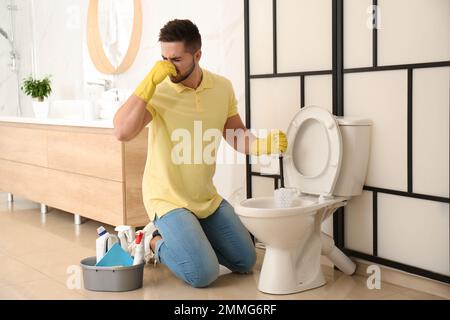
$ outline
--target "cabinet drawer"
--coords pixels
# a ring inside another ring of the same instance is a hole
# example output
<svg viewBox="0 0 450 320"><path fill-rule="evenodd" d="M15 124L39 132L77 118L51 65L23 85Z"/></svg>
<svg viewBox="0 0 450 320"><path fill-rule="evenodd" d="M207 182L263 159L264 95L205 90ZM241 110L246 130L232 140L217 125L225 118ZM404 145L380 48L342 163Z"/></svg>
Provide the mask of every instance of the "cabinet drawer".
<svg viewBox="0 0 450 320"><path fill-rule="evenodd" d="M117 225L124 224L124 212L123 183L114 181L60 171L6 160L0 159L0 191L9 192L36 202L42 203L55 208L113 225Z"/></svg>
<svg viewBox="0 0 450 320"><path fill-rule="evenodd" d="M47 134L45 130L32 129L9 126L0 126L0 158L13 161L47 167Z"/></svg>
<svg viewBox="0 0 450 320"><path fill-rule="evenodd" d="M98 134L78 132L54 131L49 130L47 138L48 140L48 167L53 169L107 179L118 181L123 181L122 166L122 143L116 139L113 135L107 134Z"/></svg>
<svg viewBox="0 0 450 320"><path fill-rule="evenodd" d="M46 203L53 207L61 208L62 210L77 214L89 218L116 226L124 223L123 183L99 178L48 169L48 183L47 188Z"/></svg>

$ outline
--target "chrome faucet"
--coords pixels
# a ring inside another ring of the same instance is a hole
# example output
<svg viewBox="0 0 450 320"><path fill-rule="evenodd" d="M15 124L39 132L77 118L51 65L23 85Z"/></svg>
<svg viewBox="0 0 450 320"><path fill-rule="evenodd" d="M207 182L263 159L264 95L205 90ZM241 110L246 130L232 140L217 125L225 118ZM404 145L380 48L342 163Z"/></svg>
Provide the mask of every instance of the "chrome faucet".
<svg viewBox="0 0 450 320"><path fill-rule="evenodd" d="M12 72L16 72L18 67L17 64L19 63L17 63L20 58L19 54L18 53L15 49L13 38L9 36L5 30L0 27L0 35L2 35L9 43L11 48L9 54L11 62L8 65L11 69Z"/></svg>
<svg viewBox="0 0 450 320"><path fill-rule="evenodd" d="M10 44L12 47L12 42L7 33L4 29L0 27L0 35L2 35Z"/></svg>
<svg viewBox="0 0 450 320"><path fill-rule="evenodd" d="M109 90L112 88L112 81L107 79L104 79L104 83L94 82L87 82L87 84L92 85L97 85L102 86L104 87L104 91L108 91Z"/></svg>

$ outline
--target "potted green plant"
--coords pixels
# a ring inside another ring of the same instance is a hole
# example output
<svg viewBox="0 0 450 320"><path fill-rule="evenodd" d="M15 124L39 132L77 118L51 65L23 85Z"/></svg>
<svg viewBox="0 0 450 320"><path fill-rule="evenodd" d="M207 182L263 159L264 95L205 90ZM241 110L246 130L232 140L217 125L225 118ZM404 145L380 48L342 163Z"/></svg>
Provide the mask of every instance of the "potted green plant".
<svg viewBox="0 0 450 320"><path fill-rule="evenodd" d="M23 84L21 90L27 95L31 96L33 100L32 105L34 113L37 118L47 118L49 110L49 105L48 101L43 101L52 93L50 75L43 78L39 80L34 78L30 75L29 77L23 80Z"/></svg>

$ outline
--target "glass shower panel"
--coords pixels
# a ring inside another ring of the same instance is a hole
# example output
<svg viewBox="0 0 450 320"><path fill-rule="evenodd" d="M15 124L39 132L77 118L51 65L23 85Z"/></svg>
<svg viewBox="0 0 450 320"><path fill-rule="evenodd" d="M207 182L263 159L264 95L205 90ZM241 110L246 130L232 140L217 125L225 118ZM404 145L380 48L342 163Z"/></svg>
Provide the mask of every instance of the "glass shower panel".
<svg viewBox="0 0 450 320"><path fill-rule="evenodd" d="M33 116L29 100L20 89L23 78L27 77L31 74L32 67L31 58L33 46L31 15L30 12L31 1L27 0L1 0L0 3L0 116ZM31 114L26 113L27 109Z"/></svg>

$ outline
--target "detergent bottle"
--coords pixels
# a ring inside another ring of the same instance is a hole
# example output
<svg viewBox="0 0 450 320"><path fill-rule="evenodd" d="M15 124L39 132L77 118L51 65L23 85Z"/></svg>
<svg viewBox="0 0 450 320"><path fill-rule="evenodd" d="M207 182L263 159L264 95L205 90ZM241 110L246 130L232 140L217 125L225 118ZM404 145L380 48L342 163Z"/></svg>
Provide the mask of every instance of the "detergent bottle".
<svg viewBox="0 0 450 320"><path fill-rule="evenodd" d="M122 225L120 225L115 228L116 233L117 232L118 232L118 236L122 249L129 253L130 253L130 246L133 242L135 239L134 234L135 236L135 228L130 226Z"/></svg>
<svg viewBox="0 0 450 320"><path fill-rule="evenodd" d="M102 226L98 227L100 228L97 228L98 237L96 240L96 258L98 263L110 248L112 248L113 245L118 242L118 240L117 236L109 234L106 229Z"/></svg>
<svg viewBox="0 0 450 320"><path fill-rule="evenodd" d="M133 265L138 265L144 262L144 245L142 240L143 238L143 232L141 231L136 233L136 237L134 251L134 256Z"/></svg>

